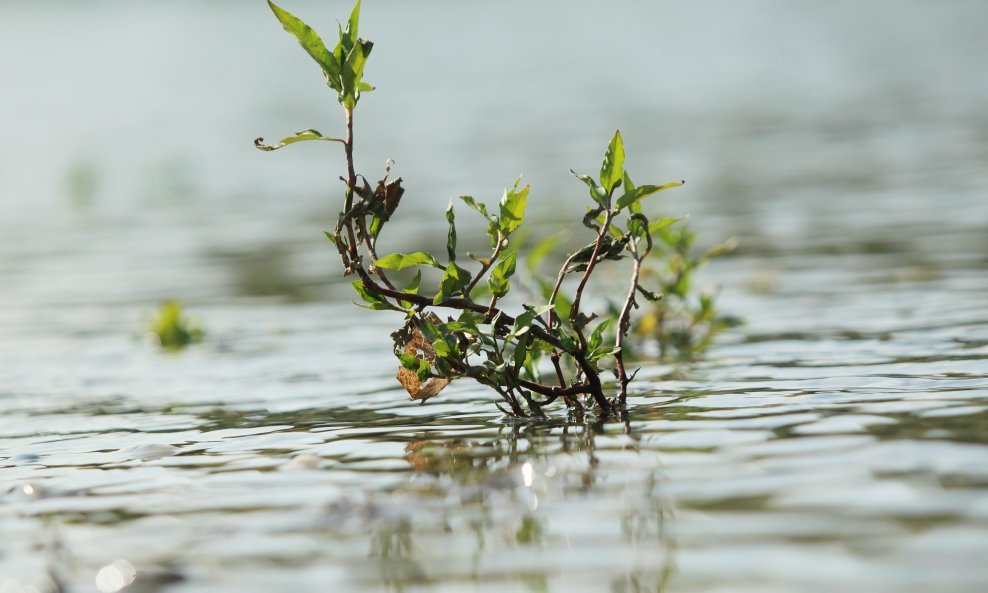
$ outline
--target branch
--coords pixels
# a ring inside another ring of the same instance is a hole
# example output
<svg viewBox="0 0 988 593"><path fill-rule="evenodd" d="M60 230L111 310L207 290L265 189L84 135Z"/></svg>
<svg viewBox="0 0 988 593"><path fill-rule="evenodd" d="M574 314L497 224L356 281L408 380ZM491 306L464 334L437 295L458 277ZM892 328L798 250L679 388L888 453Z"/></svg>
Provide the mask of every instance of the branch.
<svg viewBox="0 0 988 593"><path fill-rule="evenodd" d="M591 256L586 269L578 287L574 295L573 303L570 314L570 322L577 334L579 341L581 353L586 353L587 343L581 327L577 323L582 296L584 290L591 274L595 268L605 235L606 236L613 217L612 210L606 210L605 219L601 227Z"/></svg>
<svg viewBox="0 0 988 593"><path fill-rule="evenodd" d="M481 279L493 265L504 245L505 238L498 229L498 240L497 245L494 250L491 257L487 263L483 265L481 269L464 290L464 295L469 296L472 291Z"/></svg>

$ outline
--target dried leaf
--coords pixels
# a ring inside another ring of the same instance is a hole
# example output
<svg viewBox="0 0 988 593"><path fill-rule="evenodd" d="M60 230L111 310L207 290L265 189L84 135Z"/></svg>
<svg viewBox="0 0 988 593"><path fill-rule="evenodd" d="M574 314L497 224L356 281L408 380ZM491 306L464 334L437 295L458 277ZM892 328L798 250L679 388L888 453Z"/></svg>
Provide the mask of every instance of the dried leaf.
<svg viewBox="0 0 988 593"><path fill-rule="evenodd" d="M443 378L432 377L423 383L415 372L402 366L397 371L396 377L409 394L413 400L425 401L441 392L451 381ZM426 359L430 364L435 362L436 355L432 344L425 339L417 328L412 328L410 338L402 349L405 354L413 355L420 359Z"/></svg>

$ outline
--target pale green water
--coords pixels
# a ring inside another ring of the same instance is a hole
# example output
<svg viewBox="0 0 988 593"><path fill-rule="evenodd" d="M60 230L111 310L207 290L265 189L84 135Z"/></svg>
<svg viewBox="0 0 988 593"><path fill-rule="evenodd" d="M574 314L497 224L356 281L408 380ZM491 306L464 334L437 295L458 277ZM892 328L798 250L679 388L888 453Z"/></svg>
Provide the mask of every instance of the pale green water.
<svg viewBox="0 0 988 593"><path fill-rule="evenodd" d="M809 10L781 2L686 6L631 2L614 10L629 41L614 42L627 63L616 63L590 43L609 14L593 3L501 3L489 6L367 2L364 32L378 42L367 77L382 89L363 103L360 163L369 173L394 156L416 211L395 223L402 241L428 245L449 197L468 192L490 200L521 170L534 186L533 216L555 222L584 197L567 168L593 169L613 128L622 128L634 177L687 178L688 186L660 204L670 214L687 213L708 242L739 235L743 248L705 272L703 284L721 286L720 306L748 324L723 336L703 360L678 366L646 361L629 406L628 423L511 425L497 414L490 394L463 382L424 406L412 405L394 380L389 338L394 320L351 307L321 232L334 215L335 152L302 146L268 156L252 150L250 139L315 126L329 133L335 121L313 69L258 3L0 2L0 126L7 138L0 153L0 593L116 590L148 592L341 591L748 591L977 592L988 586L988 225L988 80L981 72L988 50L983 3L837 2ZM207 342L179 355L161 355L140 340L144 319L160 298L183 297L208 330ZM325 29L346 8L299 2L290 5ZM444 38L425 33L430 19L461 28ZM433 54L442 77L425 76L421 61Z"/></svg>

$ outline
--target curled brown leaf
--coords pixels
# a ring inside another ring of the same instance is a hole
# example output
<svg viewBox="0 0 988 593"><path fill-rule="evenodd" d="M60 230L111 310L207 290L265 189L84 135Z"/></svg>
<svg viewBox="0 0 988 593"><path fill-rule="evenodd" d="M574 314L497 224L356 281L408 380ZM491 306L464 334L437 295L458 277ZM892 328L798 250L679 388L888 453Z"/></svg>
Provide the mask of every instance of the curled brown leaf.
<svg viewBox="0 0 988 593"><path fill-rule="evenodd" d="M397 372L396 377L409 394L413 400L424 402L442 391L451 381L445 378L431 377L424 382L420 380L416 372L401 366ZM411 336L402 349L405 354L413 355L420 359L426 359L430 364L435 362L436 355L431 343L425 339L417 328L412 328Z"/></svg>

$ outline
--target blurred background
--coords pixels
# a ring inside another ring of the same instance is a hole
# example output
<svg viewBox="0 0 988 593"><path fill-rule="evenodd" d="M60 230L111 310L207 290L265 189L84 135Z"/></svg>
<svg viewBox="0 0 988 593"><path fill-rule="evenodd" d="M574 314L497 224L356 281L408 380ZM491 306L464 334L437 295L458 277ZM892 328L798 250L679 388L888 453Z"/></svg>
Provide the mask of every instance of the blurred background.
<svg viewBox="0 0 988 593"><path fill-rule="evenodd" d="M409 189L391 238L405 247L445 227L442 212L449 198L465 193L493 202L520 172L533 187L532 212L545 222L570 225L588 200L568 169L594 172L613 129L621 129L629 152L628 168L638 182L687 179L687 187L662 195L666 214L689 214L703 241L742 238L741 255L894 252L900 265L931 266L960 255L983 258L988 246L988 79L986 73L988 5L976 0L938 4L910 0L797 4L768 0L746 3L510 1L497 3L368 1L364 7L362 34L377 42L366 76L379 89L361 102L356 121L357 168L375 180L390 157ZM0 1L0 131L0 310L7 315L91 305L125 305L115 315L171 295L194 303L255 296L297 301L325 298L338 275L337 264L320 231L332 225L341 193L342 153L335 144L303 144L269 155L251 147L254 136L276 139L307 127L336 135L343 121L318 69L276 23L263 3L226 0L157 2ZM284 4L320 30L332 32L344 3L286 0Z"/></svg>

